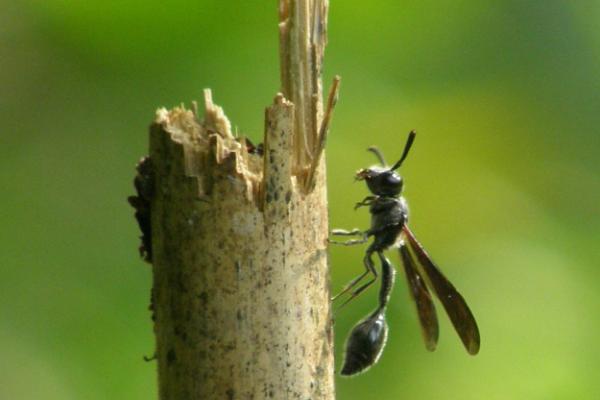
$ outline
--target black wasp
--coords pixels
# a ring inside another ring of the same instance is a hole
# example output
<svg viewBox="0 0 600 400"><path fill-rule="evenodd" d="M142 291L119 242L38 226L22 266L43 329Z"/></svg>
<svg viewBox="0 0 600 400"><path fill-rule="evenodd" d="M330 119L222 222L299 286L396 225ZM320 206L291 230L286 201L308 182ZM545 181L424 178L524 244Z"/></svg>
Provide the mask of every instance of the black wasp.
<svg viewBox="0 0 600 400"><path fill-rule="evenodd" d="M406 201L401 195L403 184L402 177L396 172L408 154L416 135L415 131L411 131L400 159L391 168L387 167L382 153L375 147L368 148L378 157L381 165L359 170L356 175L356 180L364 180L372 194L356 204L355 208L368 206L371 214L371 227L365 231L355 229L351 231L337 229L332 231L332 235L349 236L362 236L362 238L343 242L329 241L334 244L351 245L365 243L373 235L374 240L367 249L363 261L366 270L347 285L334 299L350 291L350 295L343 306L361 293L376 281L378 276L372 257L375 252L381 263L381 283L378 308L354 327L347 340L345 358L341 375L352 375L362 372L377 362L384 348L387 336L387 324L385 320L385 313L394 281L394 268L382 252L391 247L398 247L412 298L415 302L426 348L431 351L435 350L438 341L439 331L436 313L428 285L441 302L467 351L473 355L478 353L480 345L479 331L473 315L463 298L434 263L408 227L408 210ZM358 286L360 282L370 274L370 280Z"/></svg>

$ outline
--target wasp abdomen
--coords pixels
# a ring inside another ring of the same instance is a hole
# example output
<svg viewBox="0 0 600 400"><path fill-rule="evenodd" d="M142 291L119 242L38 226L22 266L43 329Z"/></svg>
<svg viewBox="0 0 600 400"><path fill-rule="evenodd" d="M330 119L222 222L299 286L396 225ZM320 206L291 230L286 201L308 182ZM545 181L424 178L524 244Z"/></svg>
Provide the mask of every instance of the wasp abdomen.
<svg viewBox="0 0 600 400"><path fill-rule="evenodd" d="M351 332L347 340L344 364L341 373L343 375L353 375L364 371L377 362L384 348L387 337L388 328L382 311L373 314L356 325Z"/></svg>

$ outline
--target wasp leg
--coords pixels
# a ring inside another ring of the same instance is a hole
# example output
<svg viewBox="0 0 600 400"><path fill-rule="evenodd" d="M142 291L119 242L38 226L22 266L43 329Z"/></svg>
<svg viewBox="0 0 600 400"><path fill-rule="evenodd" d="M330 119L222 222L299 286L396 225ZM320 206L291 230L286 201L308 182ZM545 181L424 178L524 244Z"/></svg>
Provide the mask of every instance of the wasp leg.
<svg viewBox="0 0 600 400"><path fill-rule="evenodd" d="M355 278L346 285L338 294L331 298L331 301L334 301L341 296L346 293L359 283L363 278L367 276L370 272L369 269L362 273L362 274Z"/></svg>
<svg viewBox="0 0 600 400"><path fill-rule="evenodd" d="M365 277L370 273L373 275L373 278L353 291L350 296L342 305L338 307L338 310L343 307L363 292L369 287L377 280L378 276L377 270L375 268L372 258L373 251L370 246L363 260L366 270L363 274L356 278L352 281L337 295L333 298L335 299L351 290Z"/></svg>
<svg viewBox="0 0 600 400"><path fill-rule="evenodd" d="M365 234L357 228L354 229L350 231L343 229L334 229L331 231L331 235L342 236L357 236Z"/></svg>
<svg viewBox="0 0 600 400"><path fill-rule="evenodd" d="M367 196L360 202L358 202L356 203L354 208L355 210L361 207L366 206L370 206L372 203L376 198L375 196Z"/></svg>
<svg viewBox="0 0 600 400"><path fill-rule="evenodd" d="M353 229L352 231L349 231L341 229L335 229L331 231L331 235L342 236L362 236L362 239L354 239L346 241L337 241L328 239L328 243L334 244L348 246L366 243L371 235L371 231L361 231L357 229Z"/></svg>

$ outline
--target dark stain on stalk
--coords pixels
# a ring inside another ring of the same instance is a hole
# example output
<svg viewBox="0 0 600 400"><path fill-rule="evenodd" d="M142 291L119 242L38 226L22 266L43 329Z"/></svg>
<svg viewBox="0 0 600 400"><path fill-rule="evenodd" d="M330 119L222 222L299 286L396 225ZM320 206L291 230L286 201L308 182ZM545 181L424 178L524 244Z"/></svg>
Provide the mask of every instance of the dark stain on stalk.
<svg viewBox="0 0 600 400"><path fill-rule="evenodd" d="M167 361L168 365L170 365L176 362L177 359L175 351L172 347L168 352L167 355Z"/></svg>
<svg viewBox="0 0 600 400"><path fill-rule="evenodd" d="M229 400L233 400L235 397L235 393L234 389L230 388L226 390L227 399Z"/></svg>
<svg viewBox="0 0 600 400"><path fill-rule="evenodd" d="M137 174L134 178L134 186L136 191L136 195L130 196L127 199L129 203L135 210L135 217L142 234L140 237L141 243L139 247L139 254L147 263L152 263L152 249L151 226L151 202L154 192L154 172L150 157L146 156L141 158L136 167Z"/></svg>

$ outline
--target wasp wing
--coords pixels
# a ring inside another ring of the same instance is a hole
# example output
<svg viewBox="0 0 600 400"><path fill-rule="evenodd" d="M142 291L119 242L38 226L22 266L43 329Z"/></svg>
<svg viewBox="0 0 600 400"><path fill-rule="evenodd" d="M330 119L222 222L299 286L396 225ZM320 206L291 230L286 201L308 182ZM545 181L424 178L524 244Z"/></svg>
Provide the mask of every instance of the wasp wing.
<svg viewBox="0 0 600 400"><path fill-rule="evenodd" d="M478 353L480 346L480 336L478 327L474 317L464 299L447 278L442 273L434 263L407 226L405 225L403 229L411 248L415 254L420 265L429 281L434 292L441 302L445 309L454 327L468 352L473 355Z"/></svg>
<svg viewBox="0 0 600 400"><path fill-rule="evenodd" d="M417 310L423 337L427 350L434 351L436 347L439 335L438 322L434 304L430 293L423 279L416 266L416 263L405 244L400 245L400 252L404 267L412 299L414 300Z"/></svg>

